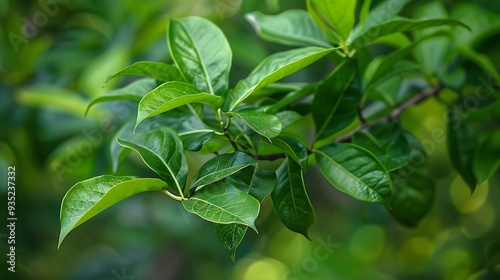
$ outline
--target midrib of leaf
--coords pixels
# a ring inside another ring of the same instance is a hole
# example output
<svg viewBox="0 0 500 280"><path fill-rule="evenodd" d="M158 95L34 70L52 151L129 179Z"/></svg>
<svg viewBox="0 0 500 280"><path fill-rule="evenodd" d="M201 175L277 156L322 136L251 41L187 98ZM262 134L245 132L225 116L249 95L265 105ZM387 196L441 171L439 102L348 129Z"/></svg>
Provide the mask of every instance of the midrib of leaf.
<svg viewBox="0 0 500 280"><path fill-rule="evenodd" d="M194 203L191 209L194 209L196 203L204 203L205 205L214 207L225 213L238 219L239 219L239 223L243 223L244 225L245 221L239 216L228 211L223 208L212 203L207 200L202 199L194 197L191 197L190 200L195 200L195 205ZM205 214L205 216L209 217L208 216L209 207L206 207ZM219 194L221 195L216 195L211 197L213 200L213 198L217 198L222 196L225 194ZM219 219L221 217L222 213L220 213L219 215ZM216 221L211 221L214 222Z"/></svg>
<svg viewBox="0 0 500 280"><path fill-rule="evenodd" d="M326 154L318 150L314 150L318 153L323 155L327 160L332 162L334 166L336 166L346 172L350 178L352 178L356 181L361 183L361 185L365 186L365 189L367 189L371 192L375 193L378 198L382 200L380 201L384 201L384 200L380 195L380 194L373 189L364 182L359 178L355 176L350 171L345 168L339 163L334 160Z"/></svg>
<svg viewBox="0 0 500 280"><path fill-rule="evenodd" d="M300 220L296 209L297 209L296 203L295 200L293 183L292 182L290 166L289 162L286 163L287 167L288 174L287 174L289 182L290 189L293 207L295 216L298 222ZM301 183L303 182L302 173L300 170L301 182ZM291 159L287 158L287 162L288 161Z"/></svg>
<svg viewBox="0 0 500 280"><path fill-rule="evenodd" d="M208 74L208 72L203 61L198 47L194 42L194 41L189 32L187 32L187 29L183 23L178 22L180 25L193 46L193 48L196 53L199 60L198 64L202 67L199 67L203 70L205 81L209 88L210 94L214 94L214 93ZM176 64L178 65L177 62L176 60Z"/></svg>
<svg viewBox="0 0 500 280"><path fill-rule="evenodd" d="M180 136L184 136L198 133L209 132L213 132L214 130L207 129L204 129L200 130L194 130L186 132L180 133L177 134Z"/></svg>

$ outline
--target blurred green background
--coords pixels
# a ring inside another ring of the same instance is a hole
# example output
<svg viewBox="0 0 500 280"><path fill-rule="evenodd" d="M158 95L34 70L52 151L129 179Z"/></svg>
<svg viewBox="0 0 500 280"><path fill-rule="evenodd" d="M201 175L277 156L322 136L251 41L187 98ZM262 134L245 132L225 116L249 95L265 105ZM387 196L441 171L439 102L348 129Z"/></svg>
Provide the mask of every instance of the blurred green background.
<svg viewBox="0 0 500 280"><path fill-rule="evenodd" d="M268 54L287 48L260 40L242 15L257 9L270 15L291 8L304 8L305 1L255 0L204 0L100 1L96 0L50 1L0 0L0 208L1 279L232 279L236 280L279 279L500 279L500 195L498 174L471 193L460 177L452 170L444 140L435 137L435 130L446 129L445 108L433 99L411 109L403 115L403 125L427 143L428 162L415 164L436 180L436 197L434 207L417 228L409 229L397 224L382 206L359 202L339 192L322 179L317 168L312 168L307 177L310 197L317 214L317 222L310 230L311 241L287 230L276 217L269 198L264 204L257 223L260 234L249 231L240 248L234 265L220 244L211 225L195 216L189 215L177 204L160 194L141 194L126 200L100 214L71 233L61 247L57 249L60 203L66 191L78 181L102 174L112 173L109 145L116 130L126 119L135 118L134 106L127 103L112 103L96 107L87 118L83 116L87 104L93 97L131 82L133 78L115 79L103 88L103 83L109 75L134 62L145 60L171 62L165 40L166 18L196 15L212 19L225 33L233 50L232 85L245 76ZM16 256L16 274L7 272L6 185L7 167L16 165ZM483 12L500 17L500 4L497 0L459 1L442 1L450 11L467 8L480 21ZM484 43L473 47L491 58L497 67L500 63L499 37L500 25L497 21L484 23L493 30ZM155 176L133 155L121 164L117 175ZM294 76L306 81L319 80L331 67L331 63L323 61ZM469 90L486 87L498 90L500 85L487 77ZM415 1L403 11L410 17L415 7L438 1Z"/></svg>

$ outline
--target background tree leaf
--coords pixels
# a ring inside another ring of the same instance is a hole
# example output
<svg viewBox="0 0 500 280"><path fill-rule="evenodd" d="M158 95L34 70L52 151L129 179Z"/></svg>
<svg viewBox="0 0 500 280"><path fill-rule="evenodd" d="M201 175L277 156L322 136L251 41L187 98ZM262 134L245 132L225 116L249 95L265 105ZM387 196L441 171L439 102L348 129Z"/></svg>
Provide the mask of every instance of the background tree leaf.
<svg viewBox="0 0 500 280"><path fill-rule="evenodd" d="M224 34L216 25L205 19L197 17L188 17L180 19L171 19L169 23L167 38L169 49L172 57L187 82L191 83L202 91L210 94L221 95L228 89L228 83L229 71L231 67L232 52Z"/></svg>
<svg viewBox="0 0 500 280"><path fill-rule="evenodd" d="M108 77L105 84L114 78L122 76L144 76L153 78L161 82L174 81L182 81L184 80L181 75L178 68L174 66L168 64L156 62L146 61L141 61L133 64Z"/></svg>
<svg viewBox="0 0 500 280"><path fill-rule="evenodd" d="M322 20L324 25L338 34L342 41L346 40L354 26L356 5L357 1L353 0L330 0L326 1L322 0L308 0L309 4L311 8L317 16L312 18L319 24L317 20Z"/></svg>
<svg viewBox="0 0 500 280"><path fill-rule="evenodd" d="M275 189L271 194L272 200L276 211L281 220L286 227L295 232L303 234L304 236L308 238L308 230L311 225L315 223L316 219L315 213L308 196L305 187L303 172L299 164L294 161L287 158L280 166L276 172L277 174L277 184Z"/></svg>
<svg viewBox="0 0 500 280"><path fill-rule="evenodd" d="M133 176L121 176L103 175L80 182L76 184L67 192L62 201L60 215L61 228L58 248L68 233L86 221L113 205L124 199L141 192L150 191L158 191L166 189L167 185L162 180L146 178L137 178Z"/></svg>
<svg viewBox="0 0 500 280"><path fill-rule="evenodd" d="M473 170L476 179L477 177L478 184L481 184L487 180L497 171L500 166L500 133L497 131L489 134L486 134L483 140L476 150L474 154L473 163Z"/></svg>
<svg viewBox="0 0 500 280"><path fill-rule="evenodd" d="M339 143L335 143L314 151L320 170L327 180L335 187L341 191L361 201L382 203L388 205L390 200L392 187L389 175L378 159L368 151L358 146L351 144Z"/></svg>

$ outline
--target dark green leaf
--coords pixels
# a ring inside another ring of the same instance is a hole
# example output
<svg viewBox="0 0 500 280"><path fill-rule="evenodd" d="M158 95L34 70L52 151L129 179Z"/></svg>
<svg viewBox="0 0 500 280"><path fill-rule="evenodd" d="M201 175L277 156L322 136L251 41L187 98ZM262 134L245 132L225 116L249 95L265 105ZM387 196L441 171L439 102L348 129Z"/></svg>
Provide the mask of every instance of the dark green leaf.
<svg viewBox="0 0 500 280"><path fill-rule="evenodd" d="M268 57L258 65L246 79L240 81L236 86L234 90L228 92L225 102L223 107L225 111L232 111L251 94L255 91L267 85L293 73L311 64L331 52L333 49L328 49L317 47L307 47L276 53Z"/></svg>
<svg viewBox="0 0 500 280"><path fill-rule="evenodd" d="M226 181L231 184L243 191L248 193L258 200L261 203L267 195L269 195L274 189L276 185L276 173L260 168L256 165L247 167L240 171L224 179Z"/></svg>
<svg viewBox="0 0 500 280"><path fill-rule="evenodd" d="M226 116L235 117L241 118L250 128L259 134L267 138L272 138L276 137L281 133L282 129L282 125L280 120L277 116L265 113L262 109L254 108L247 108L236 111L238 112L231 112L225 113Z"/></svg>
<svg viewBox="0 0 500 280"><path fill-rule="evenodd" d="M389 171L396 170L406 165L410 162L412 149L406 137L404 130L396 123L386 123L384 124L380 124L370 127L366 130L355 133L352 138L352 143L362 147L366 149L375 155L385 167Z"/></svg>
<svg viewBox="0 0 500 280"><path fill-rule="evenodd" d="M286 159L281 165L276 172L277 174L277 184L275 189L271 194L274 207L278 215L287 228L295 232L301 233L308 238L308 230L311 225L315 223L316 219L315 213L308 196L305 187L303 172L300 166L294 160Z"/></svg>
<svg viewBox="0 0 500 280"><path fill-rule="evenodd" d="M246 15L245 17L253 26L259 35L266 40L292 46L297 46L301 47L308 46L318 46L327 48L331 47L329 40L312 20L306 11L302 10L288 10L276 15L265 15L259 12L253 12Z"/></svg>
<svg viewBox="0 0 500 280"><path fill-rule="evenodd" d="M258 162L252 157L244 153L240 152L236 152L232 154L226 154L217 156L209 160L202 166L193 179L191 185L191 189L194 188L204 186L221 180L241 170L242 169Z"/></svg>
<svg viewBox="0 0 500 280"><path fill-rule="evenodd" d="M178 69L174 66L168 64L156 62L144 61L140 61L142 62L137 62L123 69L107 78L106 83L112 79L116 77L123 76L143 76L150 77L162 82L173 81L184 81Z"/></svg>
<svg viewBox="0 0 500 280"><path fill-rule="evenodd" d="M187 82L191 83L202 91L212 94L220 95L226 91L228 87L228 80L231 63L232 53L229 45L222 31L213 23L205 19L197 17L188 17L181 19L171 19L169 25L167 38L170 51L173 59Z"/></svg>
<svg viewBox="0 0 500 280"><path fill-rule="evenodd" d="M199 89L189 84L181 82L177 82L168 82L161 85L150 92L143 97L139 104L136 126L137 126L145 119L168 111L181 106L192 103L203 103L218 108L222 105L222 97L202 92Z"/></svg>
<svg viewBox="0 0 500 280"><path fill-rule="evenodd" d="M183 134L179 134L180 137L183 143L184 148L189 151L200 151L205 143L207 142L211 139L213 135L213 131L194 131L194 132Z"/></svg>
<svg viewBox="0 0 500 280"><path fill-rule="evenodd" d="M235 223L245 225L250 227L256 231L255 222L260 209L260 205L258 201L250 195L227 183L217 182L201 189L188 199L181 202L186 210L199 216L204 219L214 223L223 224L228 224Z"/></svg>
<svg viewBox="0 0 500 280"><path fill-rule="evenodd" d="M217 236L219 240L222 244L224 248L230 255L232 261L234 264L236 255L236 251L242 240L248 228L247 226L239 224L218 224L214 224L214 225Z"/></svg>
<svg viewBox="0 0 500 280"><path fill-rule="evenodd" d="M329 182L335 187L341 191L361 201L382 203L387 205L390 199L392 186L388 173L378 159L368 151L358 146L351 144L337 143L326 146L314 151L318 164L322 173Z"/></svg>
<svg viewBox="0 0 500 280"><path fill-rule="evenodd" d="M500 166L500 134L498 131L491 134L487 134L486 137L478 147L475 153L473 160L473 170L476 179L477 177L478 184L481 184L487 180L497 171Z"/></svg>
<svg viewBox="0 0 500 280"><path fill-rule="evenodd" d="M272 144L280 148L292 159L301 166L304 171L307 171L308 165L308 153L307 149L301 141L293 137L287 136L282 136L273 139Z"/></svg>
<svg viewBox="0 0 500 280"><path fill-rule="evenodd" d="M163 190L167 188L166 183L158 179L141 178L137 178L133 176L120 176L104 175L76 183L67 193L62 200L60 215L61 228L58 248L68 233L83 223L106 209L122 200L138 193L148 191Z"/></svg>
<svg viewBox="0 0 500 280"><path fill-rule="evenodd" d="M118 143L126 148L134 150L139 154L146 165L159 175L161 179L167 182L168 186L179 192L182 196L182 191L186 183L186 178L188 169L187 162L182 142L174 131L166 127L160 127L155 129L138 133L126 139L117 139Z"/></svg>

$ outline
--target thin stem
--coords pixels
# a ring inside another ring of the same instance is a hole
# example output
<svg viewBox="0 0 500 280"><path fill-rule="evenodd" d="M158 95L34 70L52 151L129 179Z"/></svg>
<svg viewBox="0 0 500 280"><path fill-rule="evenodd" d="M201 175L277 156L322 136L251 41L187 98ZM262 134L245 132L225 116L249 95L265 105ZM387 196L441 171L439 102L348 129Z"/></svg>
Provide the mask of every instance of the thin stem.
<svg viewBox="0 0 500 280"><path fill-rule="evenodd" d="M183 197L178 196L173 194L167 190L163 191L163 193L164 193L171 198L177 201L182 201L186 199Z"/></svg>

